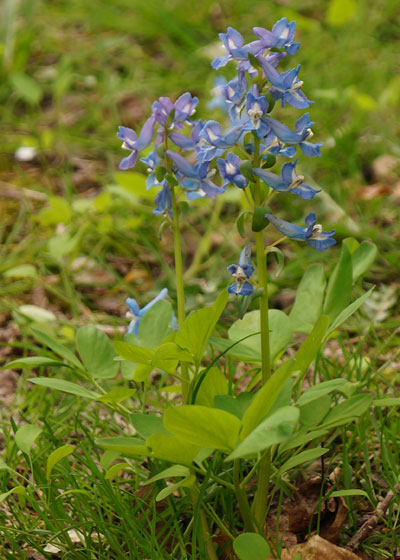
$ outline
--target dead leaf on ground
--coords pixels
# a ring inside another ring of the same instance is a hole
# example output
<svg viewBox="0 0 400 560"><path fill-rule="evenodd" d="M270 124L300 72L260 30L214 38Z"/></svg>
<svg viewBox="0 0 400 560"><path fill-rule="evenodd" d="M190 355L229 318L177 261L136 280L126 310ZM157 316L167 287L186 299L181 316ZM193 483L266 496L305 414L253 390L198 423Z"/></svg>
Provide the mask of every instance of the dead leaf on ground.
<svg viewBox="0 0 400 560"><path fill-rule="evenodd" d="M399 159L389 154L383 154L374 160L372 164L372 171L375 179L378 181L393 183L398 179L398 175L395 171L399 164Z"/></svg>
<svg viewBox="0 0 400 560"><path fill-rule="evenodd" d="M314 536L306 543L300 544L282 551L281 560L295 560L297 558L301 557L301 560L359 560L359 557L353 553L347 550L334 545L328 541L319 536ZM267 560L273 560L272 558Z"/></svg>

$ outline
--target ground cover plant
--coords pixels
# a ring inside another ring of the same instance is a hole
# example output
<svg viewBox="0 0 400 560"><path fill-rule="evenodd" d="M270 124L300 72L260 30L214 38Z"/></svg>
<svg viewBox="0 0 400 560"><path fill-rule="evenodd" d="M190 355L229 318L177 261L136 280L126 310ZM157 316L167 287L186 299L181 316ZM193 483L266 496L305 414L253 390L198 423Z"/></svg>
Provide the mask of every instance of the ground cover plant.
<svg viewBox="0 0 400 560"><path fill-rule="evenodd" d="M295 25L281 13L271 32L259 26L248 44L232 26L221 37L227 51L213 60L213 68L238 67L215 89L213 120L194 120L198 99L187 92L156 101L139 134L127 127L124 119L118 135L130 151L113 183L94 197L52 197L38 215L39 227L22 240L27 215L24 208L11 228L5 223L3 244L5 293L14 299L4 307L14 313L4 345L8 356L7 371L21 371L16 401L3 417L2 494L4 557L131 558L248 558L285 557L284 548L301 541L328 547L330 540L364 551L366 557L394 557L398 548L398 430L395 362L397 335L395 318L387 320L394 293L391 283L374 290L370 271L376 257L376 244L342 234L358 224L346 217L339 222L340 249L335 252L333 234L316 225L313 203L324 193L295 169L294 157L320 163L320 144L310 142L310 117L319 104L310 107L298 77ZM29 76L13 71L9 34L5 46L4 66L17 94L15 101L35 105L43 95ZM325 18L334 27L353 19L339 2L332 2ZM128 321L99 314L98 299L106 312L122 309L123 293L128 294ZM59 96L70 88L68 64L62 63ZM192 40L178 16L171 35ZM352 105L372 103L352 89L345 94ZM396 232L390 223L379 239L379 251ZM125 169L136 165L148 170L147 191L143 189L145 176ZM14 298L31 289L34 298L24 305ZM388 277L398 261L389 253L385 256ZM25 186L23 195L41 201L41 193ZM26 252L28 247L46 260L25 259ZM365 519L379 530L356 530ZM8 198L19 196L10 182L5 182ZM326 209L339 213L331 198L325 196ZM288 238L303 241L301 248L290 248ZM47 269L45 293L37 279ZM21 151L14 157L29 160L33 152ZM283 297L287 288L292 290L289 306ZM384 174L395 172L392 159ZM157 190L155 212L149 205ZM345 325L352 339L338 330ZM316 532L326 539L309 538ZM308 76L306 60L301 73ZM314 163L304 168L318 170Z"/></svg>

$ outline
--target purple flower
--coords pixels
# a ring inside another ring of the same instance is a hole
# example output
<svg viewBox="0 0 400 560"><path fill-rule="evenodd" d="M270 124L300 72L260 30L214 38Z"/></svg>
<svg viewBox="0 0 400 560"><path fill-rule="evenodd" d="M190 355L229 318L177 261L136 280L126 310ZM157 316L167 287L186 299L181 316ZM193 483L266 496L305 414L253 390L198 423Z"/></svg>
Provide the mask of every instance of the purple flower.
<svg viewBox="0 0 400 560"><path fill-rule="evenodd" d="M298 195L304 199L311 199L321 190L317 190L303 183L304 176L300 175L296 175L295 167L296 167L297 160L293 163L288 162L284 164L281 171L281 177L265 169L259 168L252 168L254 174L261 178L263 182L278 192L290 192Z"/></svg>
<svg viewBox="0 0 400 560"><path fill-rule="evenodd" d="M176 132L172 132L168 135L171 140L179 147L183 150L188 151L193 151L197 146L200 140L200 132L204 125L200 118L194 125L191 131L190 138L180 133Z"/></svg>
<svg viewBox="0 0 400 560"><path fill-rule="evenodd" d="M188 91L179 97L175 102L174 107L175 108L174 123L185 121L193 114L198 103L198 97L193 97Z"/></svg>
<svg viewBox="0 0 400 560"><path fill-rule="evenodd" d="M229 26L226 33L220 33L219 36L222 41L227 53L224 57L216 57L211 64L213 69L218 69L226 65L229 61L234 59L239 61L248 59L247 49L242 47L244 41L242 35L236 30Z"/></svg>
<svg viewBox="0 0 400 560"><path fill-rule="evenodd" d="M323 144L321 143L313 144L307 141L313 136L311 127L314 123L309 120L309 115L307 112L296 121L295 129L296 127L296 133L282 123L270 117L265 117L265 120L278 138L285 143L290 144L298 144L305 155L310 156L321 156L320 148Z"/></svg>
<svg viewBox="0 0 400 560"><path fill-rule="evenodd" d="M186 195L189 200L200 198L207 196L214 199L216 195L221 194L226 190L226 186L220 187L212 183L210 179L215 170L210 173L208 171L209 163L207 162L202 164L198 163L194 166L190 164L187 160L177 153L167 150L166 154L174 163L176 176L182 188L186 191Z"/></svg>
<svg viewBox="0 0 400 560"><path fill-rule="evenodd" d="M238 77L225 84L225 85L220 87L221 95L226 101L228 107L229 113L230 118L232 122L236 122L240 116L240 109L246 95L247 89L247 83L244 71L238 71Z"/></svg>
<svg viewBox="0 0 400 560"><path fill-rule="evenodd" d="M294 21L289 23L287 18L283 17L275 23L271 31L265 29L260 27L253 27L253 33L259 37L259 41L255 41L252 45L260 51L270 48L276 47L279 48L284 48L291 55L295 54L299 48L300 44L292 40L295 32L296 24Z"/></svg>
<svg viewBox="0 0 400 560"><path fill-rule="evenodd" d="M169 185L166 180L163 180L162 185L162 189L156 194L155 201L156 207L153 211L153 215L161 215L159 214L173 216L171 194Z"/></svg>
<svg viewBox="0 0 400 560"><path fill-rule="evenodd" d="M122 160L119 165L120 169L125 170L134 167L136 164L139 152L150 144L153 138L154 128L156 120L154 115L153 115L147 119L142 128L138 139L136 132L129 128L120 126L117 135L123 142L122 146L124 149L131 150L131 154Z"/></svg>
<svg viewBox="0 0 400 560"><path fill-rule="evenodd" d="M302 109L307 107L314 102L307 99L307 98L301 90L303 82L298 80L297 76L300 69L300 65L296 68L287 71L281 74L267 61L261 57L257 57L260 63L267 79L271 82L272 86L270 89L271 94L276 100L281 99L282 108L286 102L293 107Z"/></svg>
<svg viewBox="0 0 400 560"><path fill-rule="evenodd" d="M223 154L226 149L232 147L237 142L238 142L245 128L246 122L241 122L233 127L224 134L222 134L222 127L218 122L210 120L205 123L204 126L199 135L201 141L197 149L196 160L201 164L208 162Z"/></svg>
<svg viewBox="0 0 400 560"><path fill-rule="evenodd" d="M300 240L304 240L312 248L322 251L336 244L336 241L333 237L335 230L328 232L322 231L322 227L320 224L316 224L316 214L313 212L308 214L305 219L306 227L301 227L276 217L271 214L265 214L265 216L276 228L280 232L290 238Z"/></svg>
<svg viewBox="0 0 400 560"><path fill-rule="evenodd" d="M126 315L131 321L128 327L128 333L132 333L138 335L139 330L139 326L142 318L151 307L160 300L165 299L168 295L168 290L164 287L157 296L141 309L134 298L127 298L126 303L128 306L130 311Z"/></svg>
<svg viewBox="0 0 400 560"><path fill-rule="evenodd" d="M264 121L264 116L268 110L268 103L265 97L258 95L258 87L253 85L252 91L247 94L246 103L246 111L249 119L246 125L246 130L255 130L259 138L262 138L270 132L270 126Z"/></svg>
<svg viewBox="0 0 400 560"><path fill-rule="evenodd" d="M234 264L229 265L227 269L236 281L227 288L229 293L237 295L247 296L253 294L254 288L247 280L251 277L254 272L254 268L251 264L251 244L247 244L243 249L240 256L238 265Z"/></svg>
<svg viewBox="0 0 400 560"><path fill-rule="evenodd" d="M224 180L224 186L230 183L234 184L240 188L244 188L248 185L248 181L240 172L240 168L241 162L240 158L236 155L232 153L228 153L225 160L220 157L217 161L218 168L221 176Z"/></svg>

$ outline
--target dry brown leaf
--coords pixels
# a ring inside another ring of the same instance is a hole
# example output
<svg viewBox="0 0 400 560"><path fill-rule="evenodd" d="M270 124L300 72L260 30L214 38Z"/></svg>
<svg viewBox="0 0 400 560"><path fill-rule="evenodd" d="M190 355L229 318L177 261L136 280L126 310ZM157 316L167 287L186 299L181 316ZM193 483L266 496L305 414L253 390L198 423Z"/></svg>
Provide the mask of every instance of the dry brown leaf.
<svg viewBox="0 0 400 560"><path fill-rule="evenodd" d="M306 543L300 544L288 549L283 550L281 556L281 560L294 560L297 556L297 558L301 557L301 560L359 560L359 557L347 550L336 546L319 536L314 536ZM273 560L272 558L267 560Z"/></svg>

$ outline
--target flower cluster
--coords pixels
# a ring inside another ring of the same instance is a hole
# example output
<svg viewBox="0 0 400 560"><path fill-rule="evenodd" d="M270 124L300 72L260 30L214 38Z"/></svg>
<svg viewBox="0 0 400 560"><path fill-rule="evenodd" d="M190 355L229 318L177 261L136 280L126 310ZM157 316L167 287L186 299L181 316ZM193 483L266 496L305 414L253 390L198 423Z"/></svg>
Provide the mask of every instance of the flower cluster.
<svg viewBox="0 0 400 560"><path fill-rule="evenodd" d="M225 127L215 120L202 121L192 119L199 99L186 92L174 102L163 96L153 103L151 114L144 124L138 136L132 129L120 127L118 136L123 142L123 147L132 152L120 162L120 169L135 167L140 152L153 145L140 160L148 166L147 188L158 187L154 213L173 217L175 189L178 185L189 200L205 197L214 198L225 191L229 184L244 190L260 181L268 186L263 200L254 200L254 205L261 206L275 193L289 193L309 201L320 191L306 184L304 176L296 171L297 159L292 162L283 160L294 158L298 150L307 157L319 157L321 144L311 142L313 124L307 112L303 113L291 127L270 115L277 101L283 109L286 105L301 110L307 109L312 103L303 91L303 82L299 77L300 65L290 65L289 58L297 52L299 45L294 39L295 22L289 22L284 16L269 30L259 27L252 28L256 39L246 44L241 34L231 27L220 35L226 54L215 58L211 64L212 68L218 69L232 62L236 64L237 74L230 80L219 80L212 106L223 108L229 117L229 124ZM305 228L291 224L266 212L265 217L281 232L293 239L302 240L315 249L323 251L334 244L333 232L323 232L321 226L316 224L315 213L307 214ZM248 296L254 290L248 281L254 270L250 263L251 249L248 244L242 252L238 265L227 267L236 281L227 289L232 293ZM273 172L268 169L278 162L283 159L279 172ZM277 67L283 59L287 69L280 71Z"/></svg>

